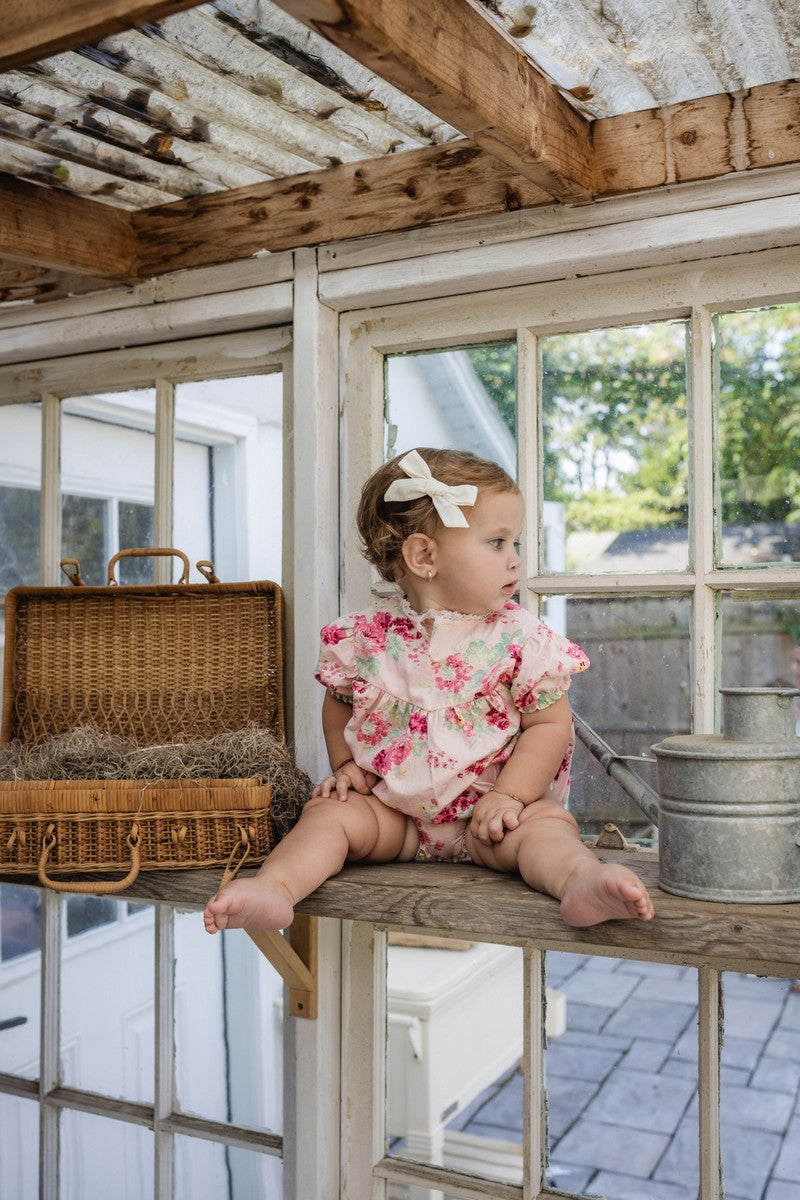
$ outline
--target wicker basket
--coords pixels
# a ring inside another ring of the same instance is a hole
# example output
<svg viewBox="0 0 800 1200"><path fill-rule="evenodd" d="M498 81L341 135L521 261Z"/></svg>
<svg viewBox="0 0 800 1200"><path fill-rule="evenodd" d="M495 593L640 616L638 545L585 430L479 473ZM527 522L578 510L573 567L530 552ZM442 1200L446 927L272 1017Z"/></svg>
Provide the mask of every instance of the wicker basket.
<svg viewBox="0 0 800 1200"><path fill-rule="evenodd" d="M69 572L73 587L16 587L7 595L2 741L41 742L85 724L148 745L210 737L255 723L284 738L282 600L279 586L270 582L219 584L211 569L203 571L212 582L189 585L187 556L170 549L124 551L111 560L107 586L85 587L78 572ZM256 779L195 780L72 780L0 782L0 873L37 873L43 885L71 891L114 892L129 886L139 871L224 866L228 877L246 860L262 860L275 842L270 820L272 788ZM121 556L177 555L185 566L179 584L120 586L114 582L114 566ZM73 879L76 872L126 872L123 879L80 884ZM52 874L73 877L56 882Z"/></svg>

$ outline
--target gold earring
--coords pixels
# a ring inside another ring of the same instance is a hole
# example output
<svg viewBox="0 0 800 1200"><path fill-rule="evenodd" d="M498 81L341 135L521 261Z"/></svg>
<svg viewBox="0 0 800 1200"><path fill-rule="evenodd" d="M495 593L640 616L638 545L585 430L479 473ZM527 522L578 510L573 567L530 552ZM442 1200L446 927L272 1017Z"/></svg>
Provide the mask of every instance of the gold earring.
<svg viewBox="0 0 800 1200"><path fill-rule="evenodd" d="M429 570L427 574L427 580L429 583L432 582L433 578L433 574L431 570Z"/></svg>

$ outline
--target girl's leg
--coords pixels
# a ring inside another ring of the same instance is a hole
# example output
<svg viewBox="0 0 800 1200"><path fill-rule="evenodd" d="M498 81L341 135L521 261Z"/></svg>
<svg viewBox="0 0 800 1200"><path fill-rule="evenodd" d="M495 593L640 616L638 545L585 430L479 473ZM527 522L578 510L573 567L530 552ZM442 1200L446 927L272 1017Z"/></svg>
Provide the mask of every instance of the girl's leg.
<svg viewBox="0 0 800 1200"><path fill-rule="evenodd" d="M562 917L569 925L586 927L609 919L634 918L649 920L653 915L653 905L645 886L634 872L621 865L601 863L582 841L574 818L556 801L542 799L526 807L521 814L519 828L506 832L502 841L488 846L467 833L467 845L474 862L503 871L518 870L529 886L560 899Z"/></svg>
<svg viewBox="0 0 800 1200"><path fill-rule="evenodd" d="M390 861L401 856L411 858L418 847L416 828L407 816L389 808L374 797L350 791L347 799L314 797L307 802L297 824L268 856L254 877L234 880L218 892L206 905L204 916L206 930L211 933L227 928L282 929L291 923L295 904L340 870L347 859L381 861Z"/></svg>

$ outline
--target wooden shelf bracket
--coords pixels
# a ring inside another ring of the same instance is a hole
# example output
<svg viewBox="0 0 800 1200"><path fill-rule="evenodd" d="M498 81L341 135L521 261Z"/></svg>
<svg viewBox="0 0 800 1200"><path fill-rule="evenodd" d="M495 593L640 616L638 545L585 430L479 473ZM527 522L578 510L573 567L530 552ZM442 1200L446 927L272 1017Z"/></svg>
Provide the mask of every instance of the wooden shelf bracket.
<svg viewBox="0 0 800 1200"><path fill-rule="evenodd" d="M315 1020L317 1016L317 918L298 914L291 925L288 938L278 931L247 929L247 933L259 950L279 973L289 988L289 1011L292 1016Z"/></svg>

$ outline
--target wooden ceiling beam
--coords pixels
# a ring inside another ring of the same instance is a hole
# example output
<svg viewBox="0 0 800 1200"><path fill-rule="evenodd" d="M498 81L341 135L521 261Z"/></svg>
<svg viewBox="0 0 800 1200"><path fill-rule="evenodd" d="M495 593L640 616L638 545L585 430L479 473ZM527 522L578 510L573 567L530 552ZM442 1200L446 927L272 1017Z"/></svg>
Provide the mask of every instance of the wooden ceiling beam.
<svg viewBox="0 0 800 1200"><path fill-rule="evenodd" d="M254 255L431 224L437 222L483 216L551 203L548 193L510 171L495 158L469 142L461 141L315 171L266 183L196 197L132 214L139 256L139 272L142 277L249 257Z"/></svg>
<svg viewBox="0 0 800 1200"><path fill-rule="evenodd" d="M503 30L490 19L474 0L359 0L276 0L279 6L455 128L517 173L562 202L584 202L591 198L592 178L589 122L570 105Z"/></svg>
<svg viewBox="0 0 800 1200"><path fill-rule="evenodd" d="M135 244L130 212L28 183L0 173L0 258L36 264L50 269L107 280L122 281L134 278Z"/></svg>
<svg viewBox="0 0 800 1200"><path fill-rule="evenodd" d="M800 162L800 80L792 80L762 85L738 92L713 95L676 104L597 120L592 127L595 196L609 196L673 184L714 178L737 172L772 167Z"/></svg>
<svg viewBox="0 0 800 1200"><path fill-rule="evenodd" d="M0 44L0 71L5 72L135 26L160 19L171 13L197 6L198 0L86 0L0 0L0 28L3 32Z"/></svg>

